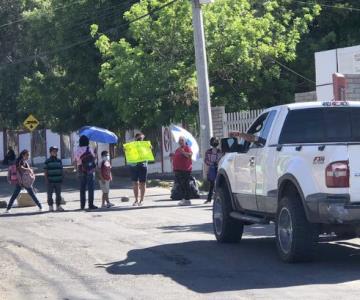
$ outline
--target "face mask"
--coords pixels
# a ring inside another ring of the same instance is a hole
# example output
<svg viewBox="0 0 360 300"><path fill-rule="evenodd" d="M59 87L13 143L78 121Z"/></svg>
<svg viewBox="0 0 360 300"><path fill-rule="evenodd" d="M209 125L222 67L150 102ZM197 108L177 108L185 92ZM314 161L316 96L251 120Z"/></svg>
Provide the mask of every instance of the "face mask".
<svg viewBox="0 0 360 300"><path fill-rule="evenodd" d="M103 156L102 159L105 161L109 161L110 160L110 156L108 154L107 156Z"/></svg>
<svg viewBox="0 0 360 300"><path fill-rule="evenodd" d="M216 142L211 145L214 147L218 147L219 145L220 144Z"/></svg>

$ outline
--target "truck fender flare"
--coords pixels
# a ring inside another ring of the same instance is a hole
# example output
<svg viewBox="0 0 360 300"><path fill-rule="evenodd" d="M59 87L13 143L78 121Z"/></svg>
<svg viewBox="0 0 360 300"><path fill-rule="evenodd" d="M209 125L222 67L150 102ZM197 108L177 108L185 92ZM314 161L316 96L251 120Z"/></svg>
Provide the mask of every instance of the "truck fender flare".
<svg viewBox="0 0 360 300"><path fill-rule="evenodd" d="M282 197L283 191L287 182L291 182L295 187L297 191L300 196L304 209L307 218L309 221L309 215L310 215L308 207L306 203L304 195L299 183L297 179L292 174L288 173L285 174L279 178L278 183L278 201L279 203Z"/></svg>
<svg viewBox="0 0 360 300"><path fill-rule="evenodd" d="M219 169L218 172L215 183L215 193L218 187L219 189L220 185L220 177L223 177L225 181L226 186L230 196L232 208L234 211L236 208L235 201L228 176L224 170L223 169Z"/></svg>

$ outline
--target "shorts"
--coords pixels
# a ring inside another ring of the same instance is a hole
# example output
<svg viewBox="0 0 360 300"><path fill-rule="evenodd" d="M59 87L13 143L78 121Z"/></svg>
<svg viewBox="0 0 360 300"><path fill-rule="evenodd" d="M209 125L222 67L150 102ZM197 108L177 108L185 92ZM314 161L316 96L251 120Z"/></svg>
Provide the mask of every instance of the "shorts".
<svg viewBox="0 0 360 300"><path fill-rule="evenodd" d="M110 181L106 181L102 182L103 181L99 180L100 189L101 189L103 193L107 193L108 194L110 190Z"/></svg>
<svg viewBox="0 0 360 300"><path fill-rule="evenodd" d="M143 164L137 164L139 165L132 166L130 167L131 175L131 179L134 183L135 182L145 183L147 179L147 166Z"/></svg>

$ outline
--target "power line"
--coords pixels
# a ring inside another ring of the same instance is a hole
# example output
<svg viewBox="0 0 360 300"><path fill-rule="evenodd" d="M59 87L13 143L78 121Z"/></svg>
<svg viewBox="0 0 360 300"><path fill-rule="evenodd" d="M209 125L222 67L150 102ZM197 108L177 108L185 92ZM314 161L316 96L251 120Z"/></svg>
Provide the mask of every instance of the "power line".
<svg viewBox="0 0 360 300"><path fill-rule="evenodd" d="M314 85L316 85L316 82L310 79L294 70L280 62L272 57L269 57L270 61L271 60L283 68L299 77L300 77L309 82L313 84Z"/></svg>
<svg viewBox="0 0 360 300"><path fill-rule="evenodd" d="M77 32L84 26L88 26L92 24L93 22L97 22L105 18L106 17L114 17L118 12L118 11L114 9L120 8L126 10L130 8L132 3L135 0L129 0L113 6L111 6L94 12L96 13L100 12L102 14L95 15L88 18L83 19L78 22L74 22L70 27L66 28L65 28L64 32L72 31ZM48 26L42 30L36 32L43 35L47 35L51 33L54 29L54 27L52 27ZM23 43L18 43L17 45L19 46L23 46L28 44L25 40ZM113 10L111 11L109 13L109 10ZM108 12L104 13L102 13L106 11Z"/></svg>
<svg viewBox="0 0 360 300"><path fill-rule="evenodd" d="M342 10L346 10L356 12L360 12L360 8L355 7L345 6L332 5L324 3L313 1L308 1L292 0L295 2L303 4L308 4L306 5L312 4L316 4L320 6L321 7L326 8L330 8ZM341 4L339 3L338 3L339 5Z"/></svg>
<svg viewBox="0 0 360 300"><path fill-rule="evenodd" d="M53 54L59 52L70 49L77 46L85 44L93 40L93 39L94 38L90 37L83 40L80 40L71 44L66 45L53 50L48 51L34 55L26 57L23 58L16 61L0 65L0 68L9 65L15 65L26 62L32 61L32 60L49 54ZM147 17L152 15L157 12L171 5L180 0L173 0L152 10L147 13L122 24L119 25L121 26L114 27L109 29L102 33L109 33L113 30L118 28L119 27L129 26L129 25Z"/></svg>

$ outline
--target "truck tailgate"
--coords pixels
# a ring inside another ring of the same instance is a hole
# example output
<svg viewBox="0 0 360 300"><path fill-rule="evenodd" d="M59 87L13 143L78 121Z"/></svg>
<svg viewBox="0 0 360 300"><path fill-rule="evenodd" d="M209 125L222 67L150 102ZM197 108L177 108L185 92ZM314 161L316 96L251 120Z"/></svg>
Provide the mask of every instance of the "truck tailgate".
<svg viewBox="0 0 360 300"><path fill-rule="evenodd" d="M349 164L350 170L350 190L349 188L350 196L350 201L353 202L360 202L360 145L350 145L352 144L348 145Z"/></svg>

